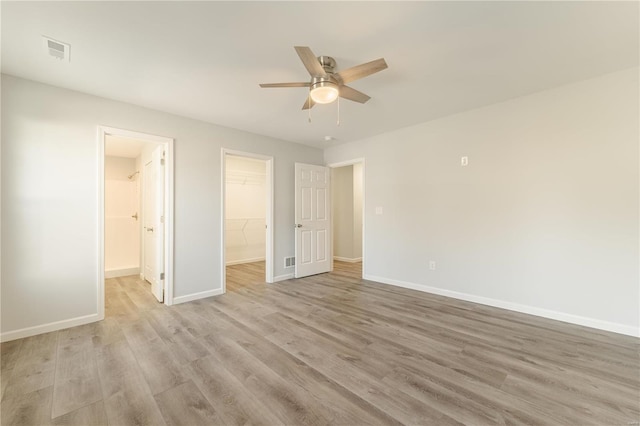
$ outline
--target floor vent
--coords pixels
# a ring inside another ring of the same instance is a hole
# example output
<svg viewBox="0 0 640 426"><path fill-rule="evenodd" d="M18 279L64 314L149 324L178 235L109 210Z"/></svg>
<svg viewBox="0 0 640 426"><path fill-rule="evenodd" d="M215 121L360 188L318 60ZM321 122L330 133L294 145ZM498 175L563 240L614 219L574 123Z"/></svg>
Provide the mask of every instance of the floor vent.
<svg viewBox="0 0 640 426"><path fill-rule="evenodd" d="M295 267L295 257L287 257L283 259L285 260L284 264L285 268Z"/></svg>

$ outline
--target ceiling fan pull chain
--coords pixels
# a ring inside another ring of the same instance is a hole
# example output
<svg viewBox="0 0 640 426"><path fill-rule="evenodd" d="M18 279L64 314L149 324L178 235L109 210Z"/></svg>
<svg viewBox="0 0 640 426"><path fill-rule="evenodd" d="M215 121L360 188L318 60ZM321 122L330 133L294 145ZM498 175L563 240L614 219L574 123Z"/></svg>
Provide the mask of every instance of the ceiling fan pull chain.
<svg viewBox="0 0 640 426"><path fill-rule="evenodd" d="M337 101L338 116L337 119L337 126L340 126L340 96L338 96Z"/></svg>

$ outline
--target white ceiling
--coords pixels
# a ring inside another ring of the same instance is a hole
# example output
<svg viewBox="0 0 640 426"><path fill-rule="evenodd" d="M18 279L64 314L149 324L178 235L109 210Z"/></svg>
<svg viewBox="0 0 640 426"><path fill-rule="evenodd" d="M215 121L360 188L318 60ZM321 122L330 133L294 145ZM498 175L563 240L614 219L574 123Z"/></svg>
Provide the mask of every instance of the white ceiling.
<svg viewBox="0 0 640 426"><path fill-rule="evenodd" d="M638 66L639 38L639 2L393 2L2 2L2 72L34 80L260 134L321 147L357 139L610 72ZM339 70L384 56L390 68L349 85L373 97L363 105L344 100L340 104L341 125L336 127L337 105L319 105L312 109L312 124L301 109L306 96L305 88L261 89L258 84L264 82L306 81L309 77L292 46L309 45L317 55L334 56ZM71 44L71 63L58 62L43 53L41 34ZM325 143L327 135L337 138Z"/></svg>

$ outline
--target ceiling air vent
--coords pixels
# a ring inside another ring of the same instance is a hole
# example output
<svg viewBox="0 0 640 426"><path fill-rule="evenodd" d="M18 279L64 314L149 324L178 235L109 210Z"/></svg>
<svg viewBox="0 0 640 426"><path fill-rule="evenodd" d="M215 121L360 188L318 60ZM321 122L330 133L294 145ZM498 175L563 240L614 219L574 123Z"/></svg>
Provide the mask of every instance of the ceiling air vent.
<svg viewBox="0 0 640 426"><path fill-rule="evenodd" d="M43 46L48 55L60 60L68 62L70 61L70 45L50 38L43 35Z"/></svg>

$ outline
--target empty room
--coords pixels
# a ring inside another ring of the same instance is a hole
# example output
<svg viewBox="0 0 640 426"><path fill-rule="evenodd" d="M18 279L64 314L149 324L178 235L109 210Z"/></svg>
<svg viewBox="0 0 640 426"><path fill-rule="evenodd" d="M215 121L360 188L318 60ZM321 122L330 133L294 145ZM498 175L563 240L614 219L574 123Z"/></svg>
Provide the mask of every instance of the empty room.
<svg viewBox="0 0 640 426"><path fill-rule="evenodd" d="M121 2L1 1L0 132L0 425L507 425L631 425L640 423L640 3L636 1L362 1L238 2L127 1Z"/></svg>

